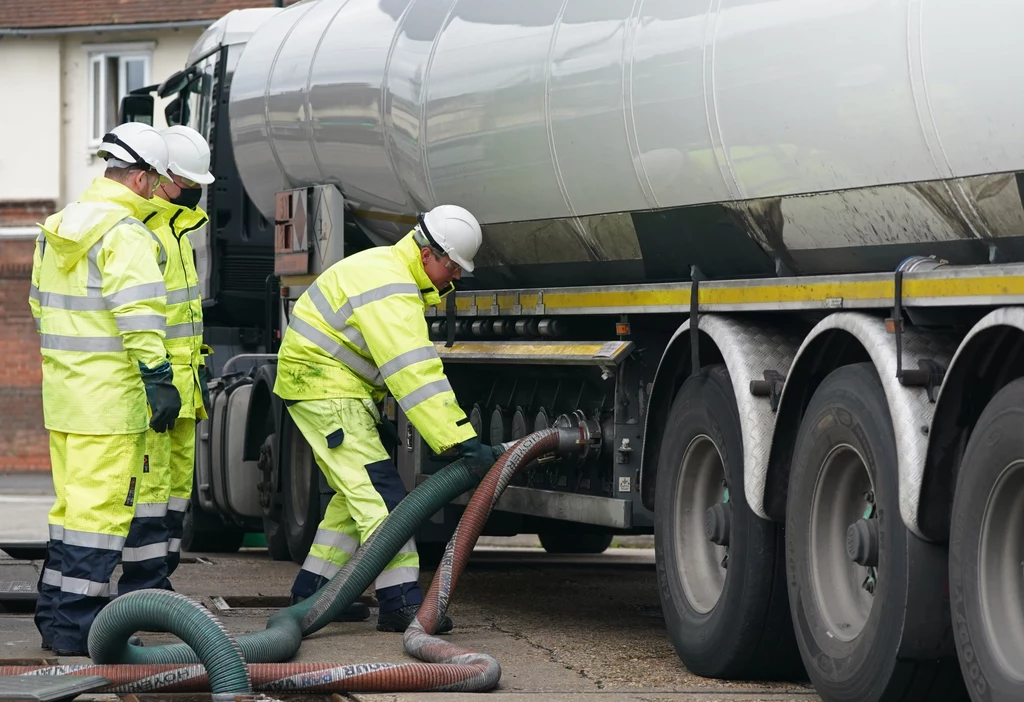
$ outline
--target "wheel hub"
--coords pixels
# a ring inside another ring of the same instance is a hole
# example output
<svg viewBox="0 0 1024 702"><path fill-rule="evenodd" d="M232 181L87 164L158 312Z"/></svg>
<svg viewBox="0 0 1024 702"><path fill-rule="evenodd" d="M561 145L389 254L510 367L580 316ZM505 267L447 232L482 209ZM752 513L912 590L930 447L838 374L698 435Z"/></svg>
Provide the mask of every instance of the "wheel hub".
<svg viewBox="0 0 1024 702"><path fill-rule="evenodd" d="M731 525L731 515L726 503L717 503L710 508L705 512L704 527L707 538L714 544L725 547L729 546Z"/></svg>
<svg viewBox="0 0 1024 702"><path fill-rule="evenodd" d="M879 538L877 520L873 519L863 518L850 525L847 531L846 540L847 554L852 561L862 566L874 568L878 566Z"/></svg>

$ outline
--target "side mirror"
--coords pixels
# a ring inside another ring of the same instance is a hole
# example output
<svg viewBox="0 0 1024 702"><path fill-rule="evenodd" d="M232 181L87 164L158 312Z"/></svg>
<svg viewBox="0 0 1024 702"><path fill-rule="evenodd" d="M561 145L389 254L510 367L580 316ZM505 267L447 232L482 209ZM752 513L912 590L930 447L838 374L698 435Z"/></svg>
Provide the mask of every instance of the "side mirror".
<svg viewBox="0 0 1024 702"><path fill-rule="evenodd" d="M178 94L180 95L170 102L165 109L165 118L168 126L183 125L187 125L190 118L190 107L188 99L182 94Z"/></svg>
<svg viewBox="0 0 1024 702"><path fill-rule="evenodd" d="M152 126L153 124L154 106L154 99L152 95L134 94L128 94L122 98L120 105L119 116L119 124L123 124L129 122L140 122Z"/></svg>

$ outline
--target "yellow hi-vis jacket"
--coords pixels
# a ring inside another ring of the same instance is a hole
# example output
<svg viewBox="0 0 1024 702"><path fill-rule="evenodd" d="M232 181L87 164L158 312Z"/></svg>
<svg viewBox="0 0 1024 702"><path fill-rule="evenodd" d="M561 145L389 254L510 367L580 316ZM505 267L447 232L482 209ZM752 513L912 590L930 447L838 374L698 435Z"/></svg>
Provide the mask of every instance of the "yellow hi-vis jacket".
<svg viewBox="0 0 1024 702"><path fill-rule="evenodd" d="M76 203L47 218L35 246L30 303L40 335L44 421L48 430L72 434L103 435L142 433L148 429L149 418L139 362L152 369L164 362L165 286L157 264L158 243L141 221L153 207L117 181L98 177Z"/></svg>
<svg viewBox="0 0 1024 702"><path fill-rule="evenodd" d="M159 262L166 288L166 329L165 344L174 374L174 383L181 396L182 403L179 418L207 418L197 371L204 361L202 302L192 246L187 234L202 227L208 220L206 213L198 207L194 210L170 203L157 196L151 201L157 209L151 216L145 219L145 223L156 235L161 248Z"/></svg>
<svg viewBox="0 0 1024 702"><path fill-rule="evenodd" d="M439 304L441 296L424 271L419 250L410 233L394 246L374 248L348 257L325 270L295 304L278 355L278 369L274 392L284 400L351 398L382 400L387 388L429 446L437 453L476 436L444 373L443 365L430 339L424 314L425 306Z"/></svg>

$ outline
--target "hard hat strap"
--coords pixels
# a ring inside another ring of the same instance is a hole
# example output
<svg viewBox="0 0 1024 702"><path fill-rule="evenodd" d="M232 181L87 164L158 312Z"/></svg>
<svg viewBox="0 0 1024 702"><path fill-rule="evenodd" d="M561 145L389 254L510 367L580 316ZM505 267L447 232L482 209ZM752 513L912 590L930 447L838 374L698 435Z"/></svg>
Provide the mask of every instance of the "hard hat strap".
<svg viewBox="0 0 1024 702"><path fill-rule="evenodd" d="M107 133L102 138L102 143L109 143L117 145L121 147L127 151L129 155L135 159L135 165L145 166L149 170L153 170L153 167L148 163L130 146L114 134L112 133Z"/></svg>
<svg viewBox="0 0 1024 702"><path fill-rule="evenodd" d="M425 222L424 216L422 213L417 216L417 221L419 229L426 239L428 244L434 251L439 253L443 256L449 255L444 249L432 236Z"/></svg>

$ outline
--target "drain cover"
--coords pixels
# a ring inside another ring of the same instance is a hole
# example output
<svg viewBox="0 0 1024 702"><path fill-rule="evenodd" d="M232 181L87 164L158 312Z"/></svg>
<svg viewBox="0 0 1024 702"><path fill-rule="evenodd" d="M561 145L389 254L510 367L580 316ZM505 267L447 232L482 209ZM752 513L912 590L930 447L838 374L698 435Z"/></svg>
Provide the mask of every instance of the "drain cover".
<svg viewBox="0 0 1024 702"><path fill-rule="evenodd" d="M0 700L20 700L45 701L71 699L81 694L97 690L112 684L109 679L98 676L76 676L72 675L52 676L0 676Z"/></svg>
<svg viewBox="0 0 1024 702"><path fill-rule="evenodd" d="M27 561L0 561L0 612L20 611L33 608L37 597L37 589L38 571L32 563Z"/></svg>

